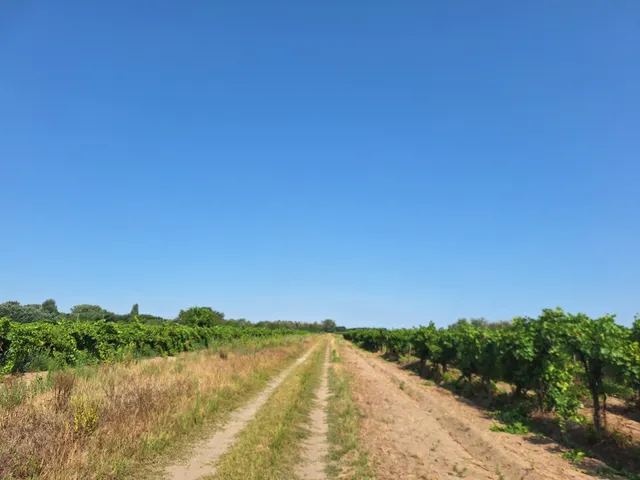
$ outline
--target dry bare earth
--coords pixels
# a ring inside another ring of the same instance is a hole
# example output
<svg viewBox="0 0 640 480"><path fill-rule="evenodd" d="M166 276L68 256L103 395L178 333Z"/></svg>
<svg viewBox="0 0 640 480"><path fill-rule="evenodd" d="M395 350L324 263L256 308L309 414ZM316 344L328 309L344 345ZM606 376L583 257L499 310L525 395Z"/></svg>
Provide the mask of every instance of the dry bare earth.
<svg viewBox="0 0 640 480"><path fill-rule="evenodd" d="M310 428L309 437L305 440L302 460L296 472L299 477L306 480L323 480L327 478L325 471L329 447L328 438L327 402L329 397L328 378L328 370L330 349L333 347L333 342L327 346L326 350L321 382L316 395L316 402L310 416Z"/></svg>
<svg viewBox="0 0 640 480"><path fill-rule="evenodd" d="M297 359L294 363L275 378L269 382L268 386L252 401L246 406L235 411L232 415L228 423L199 445L197 447L186 463L174 465L167 468L167 477L173 480L197 480L204 477L216 475L216 461L229 449L238 434L253 418L259 409L263 406L270 396L291 373L297 367L305 361L311 352L309 349L304 355Z"/></svg>
<svg viewBox="0 0 640 480"><path fill-rule="evenodd" d="M348 344L342 351L345 368L354 377L352 385L354 397L364 415L361 424L361 441L369 453L370 462L378 480L419 479L437 480L447 478L541 480L563 479L584 480L593 478L575 470L553 450L560 451L560 447L545 439L541 444L534 436L518 436L488 431L493 422L477 409L460 401L450 393L437 387L424 387L418 378Z"/></svg>

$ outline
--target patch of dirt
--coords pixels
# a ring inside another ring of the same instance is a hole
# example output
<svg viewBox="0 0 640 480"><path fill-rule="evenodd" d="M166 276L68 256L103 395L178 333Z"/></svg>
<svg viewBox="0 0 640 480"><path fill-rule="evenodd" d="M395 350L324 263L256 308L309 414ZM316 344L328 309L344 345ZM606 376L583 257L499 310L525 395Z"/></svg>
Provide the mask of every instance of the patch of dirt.
<svg viewBox="0 0 640 480"><path fill-rule="evenodd" d="M327 477L326 473L327 459L329 449L328 436L328 428L327 407L329 394L328 381L328 375L329 355L333 344L329 344L327 348L324 361L321 382L316 394L316 403L310 415L311 424L309 437L304 441L303 446L302 460L296 471L296 475L305 480L325 480Z"/></svg>
<svg viewBox="0 0 640 480"><path fill-rule="evenodd" d="M364 415L361 424L362 445L369 451L370 462L379 480L414 479L432 480L450 478L525 480L554 480L559 479L586 480L594 478L577 471L558 455L565 450L551 440L530 435L519 436L489 431L489 427L495 422L482 411L440 388L423 386L418 377L349 345L344 350L345 369L354 377L352 385L354 397Z"/></svg>
<svg viewBox="0 0 640 480"><path fill-rule="evenodd" d="M617 431L628 436L635 442L640 443L640 416L637 411L628 411L624 401L614 397L609 396L607 399L607 410L605 413L605 421L608 428L613 431ZM593 408L583 408L578 412L590 419L593 415Z"/></svg>
<svg viewBox="0 0 640 480"><path fill-rule="evenodd" d="M213 476L216 471L215 463L220 456L225 453L233 443L237 435L252 419L256 413L266 402L270 396L293 371L293 370L307 359L313 348L299 358L290 366L269 382L268 386L254 399L246 406L236 410L231 414L231 418L226 425L196 447L187 462L169 466L165 471L166 477L175 480L197 480L206 476Z"/></svg>

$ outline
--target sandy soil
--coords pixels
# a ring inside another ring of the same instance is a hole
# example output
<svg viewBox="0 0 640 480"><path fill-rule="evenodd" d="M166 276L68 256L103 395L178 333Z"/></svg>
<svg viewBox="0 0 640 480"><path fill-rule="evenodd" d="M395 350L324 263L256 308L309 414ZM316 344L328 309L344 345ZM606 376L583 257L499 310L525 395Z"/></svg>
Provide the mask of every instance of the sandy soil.
<svg viewBox="0 0 640 480"><path fill-rule="evenodd" d="M361 424L361 441L369 453L370 461L378 479L425 479L430 480L454 478L521 480L554 480L558 479L585 480L594 478L577 471L557 454L564 450L552 440L531 435L521 436L489 431L489 427L494 423L483 411L469 404L441 388L424 386L418 377L348 344L343 351L345 367L354 378L352 386L355 399L364 415Z"/></svg>
<svg viewBox="0 0 640 480"><path fill-rule="evenodd" d="M607 410L605 414L605 420L607 425L610 429L619 431L625 435L630 436L635 442L640 442L640 416L637 412L624 414L619 413L626 411L626 406L624 401L610 396L607 400ZM593 413L593 408L583 408L579 412L587 417L592 417Z"/></svg>
<svg viewBox="0 0 640 480"><path fill-rule="evenodd" d="M310 415L311 422L309 436L304 442L303 447L302 459L296 470L296 475L300 478L307 480L325 480L327 477L325 471L327 464L327 457L329 448L328 437L328 429L327 404L329 395L328 380L328 372L329 356L333 344L327 346L320 385L316 394L317 398L313 409Z"/></svg>
<svg viewBox="0 0 640 480"><path fill-rule="evenodd" d="M201 443L195 448L187 462L169 466L166 470L166 477L175 480L197 480L203 477L215 475L216 470L215 463L220 456L225 453L233 443L237 435L255 415L262 405L264 405L270 396L287 377L291 374L294 369L305 361L314 347L308 351L290 366L269 382L268 386L254 399L246 406L233 412L228 423L210 437Z"/></svg>

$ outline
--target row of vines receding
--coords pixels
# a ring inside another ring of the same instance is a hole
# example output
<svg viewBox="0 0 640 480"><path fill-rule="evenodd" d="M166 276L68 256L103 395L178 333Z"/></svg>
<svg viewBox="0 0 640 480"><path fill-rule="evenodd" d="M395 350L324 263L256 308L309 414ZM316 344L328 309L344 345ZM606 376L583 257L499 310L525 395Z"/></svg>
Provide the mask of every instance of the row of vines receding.
<svg viewBox="0 0 640 480"><path fill-rule="evenodd" d="M593 427L598 438L603 434L602 406L606 399L605 381L615 382L634 392L636 405L640 408L640 318L629 328L616 324L614 316L609 315L594 319L582 314L572 315L560 309L546 309L538 318L518 318L493 328L486 324L475 325L464 320L446 328L436 328L434 324L411 329L355 329L344 333L345 338L370 351L382 351L391 356L413 355L419 359L422 372L427 365L438 375L446 373L451 366L459 370L461 379L479 378L490 390L492 382L502 381L512 385L514 397L532 392L540 411L554 411L563 420L575 418L585 392L593 403Z"/></svg>
<svg viewBox="0 0 640 480"><path fill-rule="evenodd" d="M58 323L39 322L25 323L14 322L7 318L0 318L0 374L28 371L49 370L68 366L115 361L127 356L146 356L175 355L181 352L205 348L215 344L259 338L306 333L282 328L271 328L251 326L242 327L233 325L203 326L192 326L171 322L155 325L136 322L131 323L99 321L62 321Z"/></svg>

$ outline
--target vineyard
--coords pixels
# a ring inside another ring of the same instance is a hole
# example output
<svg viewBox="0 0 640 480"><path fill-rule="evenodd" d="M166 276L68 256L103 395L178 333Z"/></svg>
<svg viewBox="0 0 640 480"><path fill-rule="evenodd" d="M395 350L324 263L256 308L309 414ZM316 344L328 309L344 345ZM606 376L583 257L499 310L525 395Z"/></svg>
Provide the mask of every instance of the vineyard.
<svg viewBox="0 0 640 480"><path fill-rule="evenodd" d="M192 307L173 319L142 323L136 308L122 320L93 319L106 312L83 305L70 314L57 314L48 321L18 321L0 317L0 478L150 478L191 479L300 478L322 480L345 478L396 480L402 478L513 478L587 480L591 477L638 480L640 470L640 318L629 328L617 324L613 315L597 318L546 309L536 318L521 317L509 322L490 323L482 319L461 320L443 329L430 324L409 329L352 329L333 336L312 334L321 324L264 322L262 326L224 318L223 314L206 307ZM322 322L325 331L338 330L332 320ZM19 319L17 304L7 306ZM27 370L46 373L22 376ZM42 314L35 305L27 313Z"/></svg>
<svg viewBox="0 0 640 480"><path fill-rule="evenodd" d="M137 322L75 321L18 323L6 318L0 318L0 373L5 374L24 371L55 370L68 366L85 365L120 360L125 357L173 356L181 352L191 351L212 346L218 343L240 342L263 337L277 337L305 332L278 328L226 325L204 326L191 326L168 321L158 325Z"/></svg>
<svg viewBox="0 0 640 480"><path fill-rule="evenodd" d="M346 332L343 337L370 351L382 351L389 357L416 356L419 362L421 376L439 379L451 376L451 366L460 372L455 384L480 382L489 395L495 390L497 381L511 384L513 399L531 397L540 412L554 412L561 423L579 419L577 413L586 398L593 406L593 435L597 439L603 436L603 412L606 408L607 393L615 392L624 396L628 403L640 408L640 318L630 329L616 324L613 315L593 319L582 314L572 315L560 309L543 311L538 318L517 318L508 323L490 324L461 321L447 328L436 328L434 324L411 329L357 329Z"/></svg>

